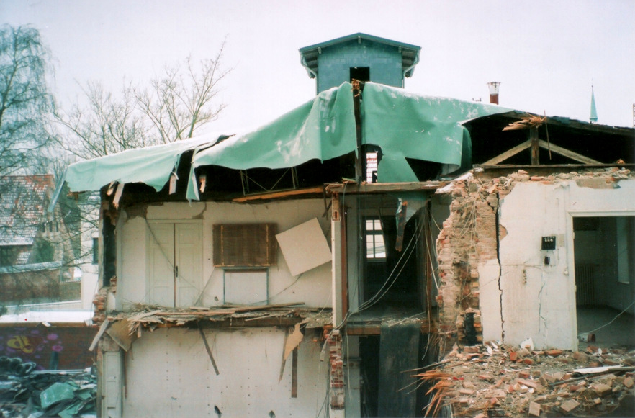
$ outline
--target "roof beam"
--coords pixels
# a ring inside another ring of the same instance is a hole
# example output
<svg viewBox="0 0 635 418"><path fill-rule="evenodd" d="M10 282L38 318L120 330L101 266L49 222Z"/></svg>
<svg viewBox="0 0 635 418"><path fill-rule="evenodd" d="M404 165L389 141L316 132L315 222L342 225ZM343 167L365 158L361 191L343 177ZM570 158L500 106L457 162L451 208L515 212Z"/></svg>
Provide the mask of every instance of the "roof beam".
<svg viewBox="0 0 635 418"><path fill-rule="evenodd" d="M578 162L585 164L598 165L602 165L603 163L551 143L549 143L543 140L539 140L539 147L550 150ZM479 165L482 166L490 166L497 165L522 151L531 147L531 139L524 142L493 158Z"/></svg>
<svg viewBox="0 0 635 418"><path fill-rule="evenodd" d="M539 146L545 149L548 149L564 156L573 160L586 164L603 164L600 162L589 158L577 153L547 142L543 140L539 140Z"/></svg>
<svg viewBox="0 0 635 418"><path fill-rule="evenodd" d="M522 151L530 147L531 147L531 139L524 142L495 157L481 164L482 166L489 165L496 165L508 159Z"/></svg>

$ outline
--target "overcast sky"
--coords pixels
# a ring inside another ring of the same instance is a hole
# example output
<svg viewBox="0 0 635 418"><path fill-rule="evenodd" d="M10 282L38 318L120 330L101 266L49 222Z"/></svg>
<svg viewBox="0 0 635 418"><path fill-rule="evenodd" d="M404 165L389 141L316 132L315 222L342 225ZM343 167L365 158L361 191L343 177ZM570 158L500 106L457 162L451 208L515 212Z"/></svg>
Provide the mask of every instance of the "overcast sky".
<svg viewBox="0 0 635 418"><path fill-rule="evenodd" d="M315 80L309 78L300 63L299 48L357 32L361 32L421 46L421 58L412 78L406 79L406 90L419 94L488 101L487 81L500 81L500 101L503 106L554 116L565 116L588 121L593 82L600 124L632 126L635 95L635 0L513 1L304 1L104 0L0 0L0 21L14 25L30 24L39 29L54 58L55 78L52 82L56 98L66 105L78 95L77 81L98 80L115 91L124 79L141 83L161 72L164 65L181 61L190 54L195 58L213 57L226 36L227 40L225 63L235 69L223 85L222 99L229 105L212 129L228 132L262 125L315 96Z"/></svg>

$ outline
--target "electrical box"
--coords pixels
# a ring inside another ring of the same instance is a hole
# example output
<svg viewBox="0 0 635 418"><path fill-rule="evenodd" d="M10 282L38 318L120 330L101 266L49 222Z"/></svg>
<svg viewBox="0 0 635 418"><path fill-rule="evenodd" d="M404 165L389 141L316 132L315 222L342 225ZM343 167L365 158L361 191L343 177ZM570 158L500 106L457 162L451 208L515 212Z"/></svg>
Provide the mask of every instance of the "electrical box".
<svg viewBox="0 0 635 418"><path fill-rule="evenodd" d="M556 251L557 243L557 236L542 236L541 239L541 250L543 257L543 262L544 266L553 266L557 264L557 255Z"/></svg>
<svg viewBox="0 0 635 418"><path fill-rule="evenodd" d="M541 250L544 251L554 251L556 248L556 236L547 236L541 238Z"/></svg>

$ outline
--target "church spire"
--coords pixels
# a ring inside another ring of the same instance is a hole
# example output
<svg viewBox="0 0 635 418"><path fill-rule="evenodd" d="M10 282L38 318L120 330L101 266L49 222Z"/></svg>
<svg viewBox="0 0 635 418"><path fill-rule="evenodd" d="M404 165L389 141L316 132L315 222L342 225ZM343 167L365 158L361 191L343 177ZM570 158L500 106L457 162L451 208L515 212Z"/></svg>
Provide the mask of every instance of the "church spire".
<svg viewBox="0 0 635 418"><path fill-rule="evenodd" d="M590 110L590 123L593 123L598 121L598 117L595 102L595 100L593 86L592 84L592 92Z"/></svg>

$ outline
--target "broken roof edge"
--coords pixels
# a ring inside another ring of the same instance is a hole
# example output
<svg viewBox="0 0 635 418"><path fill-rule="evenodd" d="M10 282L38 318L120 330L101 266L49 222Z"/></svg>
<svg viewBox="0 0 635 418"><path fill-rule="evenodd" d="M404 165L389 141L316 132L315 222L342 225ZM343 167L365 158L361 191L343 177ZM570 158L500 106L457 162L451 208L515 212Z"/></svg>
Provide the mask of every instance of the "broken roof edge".
<svg viewBox="0 0 635 418"><path fill-rule="evenodd" d="M320 92L317 96L257 129L242 135L237 135L222 142L215 146L194 153L189 175L186 196L187 200L199 200L199 192L196 186L197 180L195 171L197 167L214 165L235 170L244 170L254 168L265 168L274 169L294 167L311 160L325 161L355 151L357 144L349 139L355 138L356 123L354 115L352 86L348 81L339 86Z"/></svg>
<svg viewBox="0 0 635 418"><path fill-rule="evenodd" d="M144 183L159 191L164 187L173 171L177 168L180 157L185 152L217 143L220 138L228 136L215 133L205 135L165 144L154 145L148 147L125 150L121 152L75 163L67 168L60 183L66 182L71 192L98 191L103 187L114 182L122 184L131 183ZM56 190L56 198L60 191ZM58 184L58 189L62 186Z"/></svg>
<svg viewBox="0 0 635 418"><path fill-rule="evenodd" d="M635 140L635 127L608 125L598 124L563 116L546 116L526 111L514 110L509 109L506 111L489 115L472 118L461 123L465 126L469 126L471 122L483 120L494 117L507 117L511 119L518 120L528 116L542 118L546 118L546 123L553 125L567 126L576 129L595 131L609 134L624 135L631 135Z"/></svg>

